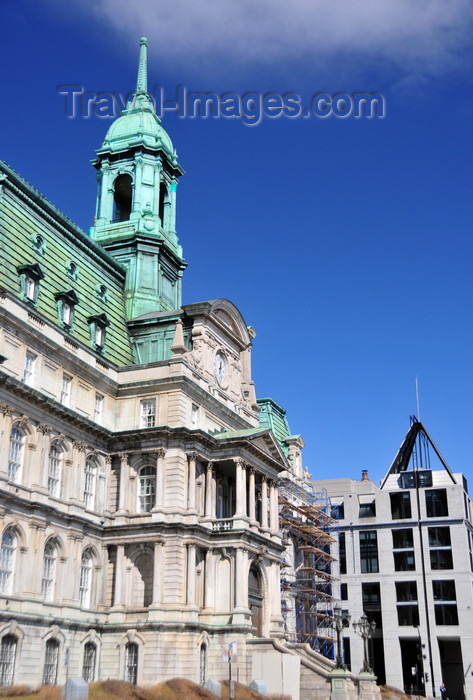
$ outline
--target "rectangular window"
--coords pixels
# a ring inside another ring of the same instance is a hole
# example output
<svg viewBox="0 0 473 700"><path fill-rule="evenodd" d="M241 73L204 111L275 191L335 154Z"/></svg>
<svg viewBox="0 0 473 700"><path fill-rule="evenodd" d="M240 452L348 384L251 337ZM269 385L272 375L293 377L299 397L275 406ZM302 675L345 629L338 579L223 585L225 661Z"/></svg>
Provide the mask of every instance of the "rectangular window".
<svg viewBox="0 0 473 700"><path fill-rule="evenodd" d="M347 574L346 548L346 538L345 533L339 533L339 556L340 574Z"/></svg>
<svg viewBox="0 0 473 700"><path fill-rule="evenodd" d="M65 406L70 406L71 394L72 377L64 373L62 381L61 394L61 403Z"/></svg>
<svg viewBox="0 0 473 700"><path fill-rule="evenodd" d="M393 552L394 560L394 565L395 571L411 571L415 570L415 559L414 550L407 551Z"/></svg>
<svg viewBox="0 0 473 700"><path fill-rule="evenodd" d="M390 494L391 507L391 511L392 519L407 519L412 517L410 494L407 490L402 492L394 493Z"/></svg>
<svg viewBox="0 0 473 700"><path fill-rule="evenodd" d="M398 623L399 626L410 626L419 625L419 619L418 604L408 604L406 605L397 605Z"/></svg>
<svg viewBox="0 0 473 700"><path fill-rule="evenodd" d="M362 583L362 599L363 609L370 621L375 621L377 629L382 629L382 611L381 604L380 583Z"/></svg>
<svg viewBox="0 0 473 700"><path fill-rule="evenodd" d="M141 405L140 428L149 428L155 426L156 412L156 402L154 398L150 400L141 401Z"/></svg>
<svg viewBox="0 0 473 700"><path fill-rule="evenodd" d="M198 405L192 404L191 426L192 429L197 429L199 426L199 409Z"/></svg>
<svg viewBox="0 0 473 700"><path fill-rule="evenodd" d="M456 599L455 580L432 581L436 625L458 625L458 613Z"/></svg>
<svg viewBox="0 0 473 700"><path fill-rule="evenodd" d="M32 387L34 377L35 363L38 356L28 350L26 353L25 360L23 376L23 382L28 385Z"/></svg>
<svg viewBox="0 0 473 700"><path fill-rule="evenodd" d="M446 489L432 489L425 492L426 507L427 517L439 517L448 516L448 506Z"/></svg>
<svg viewBox="0 0 473 700"><path fill-rule="evenodd" d="M402 529L392 531L393 543L393 549L404 549L413 548L413 528L404 528Z"/></svg>
<svg viewBox="0 0 473 700"><path fill-rule="evenodd" d="M376 573L379 571L378 556L377 535L377 531L360 531L359 535L360 541L360 553L361 573Z"/></svg>
<svg viewBox="0 0 473 700"><path fill-rule="evenodd" d="M450 529L447 525L447 527L428 527L429 547L451 547Z"/></svg>
<svg viewBox="0 0 473 700"><path fill-rule="evenodd" d="M376 505L374 500L369 502L364 503L360 503L359 508L359 518L374 517L376 516Z"/></svg>
<svg viewBox="0 0 473 700"><path fill-rule="evenodd" d="M416 581L404 581L400 582L396 582L396 598L397 602L403 602L418 601L417 586Z"/></svg>
<svg viewBox="0 0 473 700"><path fill-rule="evenodd" d="M348 588L346 583L342 583L341 586L341 591L340 596L341 594L341 600L348 600Z"/></svg>
<svg viewBox="0 0 473 700"><path fill-rule="evenodd" d="M430 561L432 570L444 570L453 569L453 560L452 553L451 549L430 549Z"/></svg>
<svg viewBox="0 0 473 700"><path fill-rule="evenodd" d="M32 302L36 302L37 296L37 288L38 282L30 276L25 276L25 295L28 300Z"/></svg>
<svg viewBox="0 0 473 700"><path fill-rule="evenodd" d="M333 504L331 507L331 517L334 519L341 520L345 518L344 505L343 501L339 504Z"/></svg>
<svg viewBox="0 0 473 700"><path fill-rule="evenodd" d="M103 415L103 410L104 396L98 393L95 394L94 413L94 422L101 424Z"/></svg>

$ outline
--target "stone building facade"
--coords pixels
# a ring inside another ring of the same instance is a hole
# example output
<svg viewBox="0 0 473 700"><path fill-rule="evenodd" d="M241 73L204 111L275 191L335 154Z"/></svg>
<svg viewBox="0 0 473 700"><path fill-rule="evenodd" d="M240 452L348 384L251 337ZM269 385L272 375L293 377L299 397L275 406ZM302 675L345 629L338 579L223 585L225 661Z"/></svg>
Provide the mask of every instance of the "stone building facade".
<svg viewBox="0 0 473 700"><path fill-rule="evenodd" d="M94 679L111 677L147 684L178 674L198 681L227 674L221 651L237 641L241 681L252 676L246 642L254 637L281 638L284 633L280 594L280 562L284 546L278 520L278 478L300 462L299 448L291 445L291 454L259 418L260 411L251 374L251 348L255 333L231 302L221 299L182 306L181 285L185 263L175 230L177 183L182 171L170 139L162 127L146 91L146 41L142 39L137 89L124 114L112 124L97 155L98 190L95 228L85 234L6 164L0 162L0 224L3 250L0 272L0 433L0 514L2 519L0 561L0 686L19 682L34 685L62 683L67 675Z"/></svg>

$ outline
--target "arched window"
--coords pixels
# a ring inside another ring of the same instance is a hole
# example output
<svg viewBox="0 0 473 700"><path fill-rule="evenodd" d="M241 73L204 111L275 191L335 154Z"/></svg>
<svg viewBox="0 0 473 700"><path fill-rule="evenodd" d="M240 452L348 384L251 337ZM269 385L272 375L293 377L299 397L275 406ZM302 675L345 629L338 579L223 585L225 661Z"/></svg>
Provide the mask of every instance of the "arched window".
<svg viewBox="0 0 473 700"><path fill-rule="evenodd" d="M117 222L128 221L130 217L132 204L132 179L130 175L126 174L122 174L117 177L114 184L114 210L113 221Z"/></svg>
<svg viewBox="0 0 473 700"><path fill-rule="evenodd" d="M159 217L161 221L161 227L166 230L169 230L170 224L170 213L171 203L168 191L164 183L161 183L160 187L159 206Z"/></svg>
<svg viewBox="0 0 473 700"><path fill-rule="evenodd" d="M248 589L248 604L251 612L251 616L253 631L256 636L262 636L263 598L262 592L261 577L259 571L253 566L249 570Z"/></svg>
<svg viewBox="0 0 473 700"><path fill-rule="evenodd" d="M142 513L151 511L155 504L156 488L156 471L155 467L149 466L144 466L138 471L138 512Z"/></svg>
<svg viewBox="0 0 473 700"><path fill-rule="evenodd" d="M84 496L85 507L90 510L93 510L95 505L96 486L97 474L97 463L91 458L87 458L85 466Z"/></svg>
<svg viewBox="0 0 473 700"><path fill-rule="evenodd" d="M57 546L54 540L49 540L46 544L44 550L42 575L41 592L42 596L45 601L50 601L53 599L56 573L57 555Z"/></svg>
<svg viewBox="0 0 473 700"><path fill-rule="evenodd" d="M45 658L43 672L43 678L42 682L43 686L55 686L57 683L57 676L59 653L59 642L55 639L50 639L46 642L45 653Z"/></svg>
<svg viewBox="0 0 473 700"><path fill-rule="evenodd" d="M0 550L0 593L11 593L12 588L16 548L17 544L16 537L11 530L6 530L3 535Z"/></svg>
<svg viewBox="0 0 473 700"><path fill-rule="evenodd" d="M97 652L97 648L95 644L91 642L85 643L84 649L83 660L82 677L85 681L90 682L94 681L95 677L95 672Z"/></svg>
<svg viewBox="0 0 473 700"><path fill-rule="evenodd" d="M11 686L14 681L15 662L16 654L17 640L15 636L11 635L7 635L2 638L0 649L0 686Z"/></svg>
<svg viewBox="0 0 473 700"><path fill-rule="evenodd" d="M138 669L138 645L133 642L127 642L125 649L125 676L124 680L130 683L135 684L137 683Z"/></svg>
<svg viewBox="0 0 473 700"><path fill-rule="evenodd" d="M16 483L19 483L21 479L21 474L23 462L25 436L23 432L14 426L11 431L10 440L10 446L8 468L8 476L10 480Z"/></svg>
<svg viewBox="0 0 473 700"><path fill-rule="evenodd" d="M199 681L201 685L204 685L206 680L206 664L207 650L207 646L205 642L200 645L199 666Z"/></svg>
<svg viewBox="0 0 473 700"><path fill-rule="evenodd" d="M48 467L48 481L47 485L48 491L52 496L59 497L60 493L62 462L63 453L61 448L57 444L53 444L50 449Z"/></svg>
<svg viewBox="0 0 473 700"><path fill-rule="evenodd" d="M92 553L87 549L82 555L80 572L79 591L79 599L81 607L87 608L90 607L91 591L92 578L93 560Z"/></svg>

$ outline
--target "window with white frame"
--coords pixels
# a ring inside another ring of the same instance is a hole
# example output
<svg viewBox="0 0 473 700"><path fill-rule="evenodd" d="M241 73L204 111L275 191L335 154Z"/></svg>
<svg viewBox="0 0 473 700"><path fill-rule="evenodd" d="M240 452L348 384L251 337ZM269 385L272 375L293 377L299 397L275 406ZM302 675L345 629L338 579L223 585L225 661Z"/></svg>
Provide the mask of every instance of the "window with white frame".
<svg viewBox="0 0 473 700"><path fill-rule="evenodd" d="M147 428L154 427L156 423L156 399L148 399L141 401L140 424L140 428Z"/></svg>
<svg viewBox="0 0 473 700"><path fill-rule="evenodd" d="M63 374L61 390L61 403L65 406L70 406L71 396L72 377L66 374Z"/></svg>
<svg viewBox="0 0 473 700"><path fill-rule="evenodd" d="M79 586L79 600L81 607L86 608L90 607L91 591L92 575L93 559L90 551L86 550L82 555L81 562Z"/></svg>
<svg viewBox="0 0 473 700"><path fill-rule="evenodd" d="M102 353L104 349L106 340L106 329L111 325L106 314L102 312L102 314L92 316L87 319L90 327L90 338L92 347L98 352Z"/></svg>
<svg viewBox="0 0 473 700"><path fill-rule="evenodd" d="M25 436L23 432L16 427L13 427L11 431L10 440L9 460L8 465L8 476L11 481L17 483L21 480L21 476L23 461Z"/></svg>
<svg viewBox="0 0 473 700"><path fill-rule="evenodd" d="M57 683L57 675L59 655L59 642L55 639L50 639L46 642L45 653L45 658L43 672L43 678L42 682L43 686L55 686Z"/></svg>
<svg viewBox="0 0 473 700"><path fill-rule="evenodd" d="M138 668L138 645L133 642L128 642L125 648L125 681L133 684L137 684Z"/></svg>
<svg viewBox="0 0 473 700"><path fill-rule="evenodd" d="M57 546L55 542L50 539L46 544L44 550L41 589L42 598L46 601L52 601L54 594L54 588L56 572L57 558Z"/></svg>
<svg viewBox="0 0 473 700"><path fill-rule="evenodd" d="M90 510L93 510L95 505L96 481L97 477L97 463L91 458L87 458L85 466L84 495L85 507Z"/></svg>
<svg viewBox="0 0 473 700"><path fill-rule="evenodd" d="M83 660L82 677L86 682L91 682L95 680L95 670L96 664L97 648L95 644L91 642L87 642L84 646Z"/></svg>
<svg viewBox="0 0 473 700"><path fill-rule="evenodd" d="M27 351L25 357L25 361L23 375L23 382L28 385L32 387L34 378L35 364L38 356L30 351Z"/></svg>
<svg viewBox="0 0 473 700"><path fill-rule="evenodd" d="M7 529L2 536L0 551L0 592L8 594L12 592L13 580L15 561L15 557L17 545L17 540L15 534L9 529Z"/></svg>
<svg viewBox="0 0 473 700"><path fill-rule="evenodd" d="M103 414L104 396L98 393L95 394L94 411L94 421L99 424L102 422Z"/></svg>
<svg viewBox="0 0 473 700"><path fill-rule="evenodd" d="M32 304L36 304L39 293L39 283L44 277L40 264L20 265L17 269L20 276L20 283L21 295L24 300Z"/></svg>
<svg viewBox="0 0 473 700"><path fill-rule="evenodd" d="M17 643L17 638L13 635L9 634L4 636L1 641L0 648L0 686L7 687L13 685L14 679L15 666Z"/></svg>
<svg viewBox="0 0 473 700"><path fill-rule="evenodd" d="M48 467L48 481L47 485L48 491L52 496L59 497L60 493L60 489L63 453L62 450L57 444L53 444L50 449Z"/></svg>
<svg viewBox="0 0 473 700"><path fill-rule="evenodd" d="M156 492L156 469L151 466L143 466L138 473L138 512L143 513L151 511L155 504Z"/></svg>

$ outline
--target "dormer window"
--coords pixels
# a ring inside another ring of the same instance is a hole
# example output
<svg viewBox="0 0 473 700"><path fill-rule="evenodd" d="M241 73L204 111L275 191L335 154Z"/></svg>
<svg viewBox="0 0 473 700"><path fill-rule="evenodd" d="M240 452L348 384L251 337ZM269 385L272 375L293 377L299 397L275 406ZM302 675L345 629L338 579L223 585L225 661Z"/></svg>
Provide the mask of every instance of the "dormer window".
<svg viewBox="0 0 473 700"><path fill-rule="evenodd" d="M32 264L30 265L22 265L17 268L17 270L20 276L20 284L21 296L25 301L36 305L39 293L39 283L44 278L44 274L39 264Z"/></svg>
<svg viewBox="0 0 473 700"><path fill-rule="evenodd" d="M46 248L46 244L44 239L42 235L38 234L34 235L32 241L32 246L34 250L38 253L42 255L45 253Z"/></svg>
<svg viewBox="0 0 473 700"><path fill-rule="evenodd" d="M108 294L107 287L102 284L97 287L97 297L98 297L100 301L105 302L107 301Z"/></svg>
<svg viewBox="0 0 473 700"><path fill-rule="evenodd" d="M91 343L93 348L98 352L102 352L104 348L105 342L106 329L110 324L106 314L101 314L87 318L90 325Z"/></svg>
<svg viewBox="0 0 473 700"><path fill-rule="evenodd" d="M66 266L66 271L68 275L71 279L76 280L78 276L78 268L77 264L73 261L69 261Z"/></svg>
<svg viewBox="0 0 473 700"><path fill-rule="evenodd" d="M55 297L57 304L59 321L64 329L70 330L73 324L75 307L79 300L73 289L68 291L62 291L56 294Z"/></svg>

